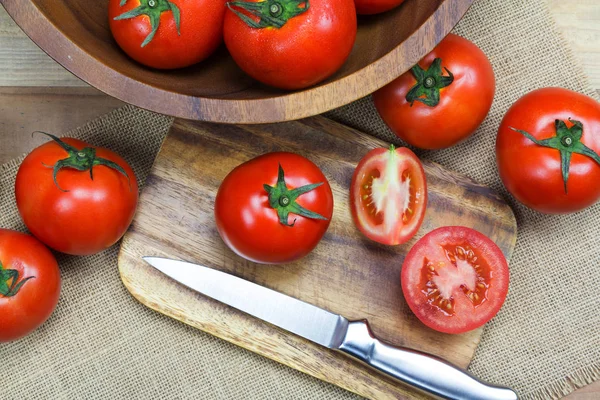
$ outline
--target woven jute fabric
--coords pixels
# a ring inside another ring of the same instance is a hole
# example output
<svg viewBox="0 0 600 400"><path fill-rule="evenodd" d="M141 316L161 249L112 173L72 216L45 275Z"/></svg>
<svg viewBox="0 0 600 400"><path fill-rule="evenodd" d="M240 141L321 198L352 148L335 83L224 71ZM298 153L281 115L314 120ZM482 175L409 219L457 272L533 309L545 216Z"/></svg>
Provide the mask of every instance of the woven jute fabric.
<svg viewBox="0 0 600 400"><path fill-rule="evenodd" d="M558 33L544 2L525 0L478 0L454 31L478 44L493 62L497 79L497 95L488 118L472 138L451 149L434 152L416 151L424 158L432 160L490 186L506 197L515 211L519 228L518 242L511 263L511 288L506 302L499 315L488 324L470 369L477 377L514 387L524 399L544 399L560 397L600 377L600 319L598 310L600 291L600 250L597 246L600 215L600 204L569 216L545 216L529 210L513 201L501 184L495 166L494 140L502 115L518 97L538 87L561 86L594 96L569 48ZM219 399L349 399L357 396L220 340L149 310L133 299L120 282L117 267L118 245L98 255L87 257L57 255L62 271L63 285L59 306L48 322L30 336L18 342L0 345L0 399L149 398L177 399L186 398ZM118 151L130 162L142 184L171 123L170 118L127 106L66 134ZM379 119L370 99L366 98L327 114L332 118L384 139L401 144ZM25 230L15 206L13 186L20 159L0 167L0 227Z"/></svg>

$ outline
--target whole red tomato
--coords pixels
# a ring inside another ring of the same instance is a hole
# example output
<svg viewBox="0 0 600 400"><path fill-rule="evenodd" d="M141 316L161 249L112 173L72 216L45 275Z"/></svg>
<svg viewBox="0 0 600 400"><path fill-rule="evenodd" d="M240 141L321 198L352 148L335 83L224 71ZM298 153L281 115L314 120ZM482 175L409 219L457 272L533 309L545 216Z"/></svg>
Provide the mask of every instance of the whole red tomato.
<svg viewBox="0 0 600 400"><path fill-rule="evenodd" d="M49 134L54 140L42 145L31 152L21 164L16 178L15 191L18 210L26 226L37 238L50 247L61 252L74 255L90 255L106 249L116 243L123 235L133 219L138 199L138 188L135 175L130 166L119 156L108 149L90 146L79 140L68 138L59 139Z"/></svg>
<svg viewBox="0 0 600 400"><path fill-rule="evenodd" d="M355 0L356 10L358 14L367 15L381 13L392 9L396 7L404 2L404 0Z"/></svg>
<svg viewBox="0 0 600 400"><path fill-rule="evenodd" d="M440 332L451 333L462 333L478 328L495 316L503 304L507 294L509 285L509 271L507 261L499 247L488 237L470 228L457 226L449 226L436 229L422 237L410 250L403 263L401 275L401 283L404 296L410 308L425 325Z"/></svg>
<svg viewBox="0 0 600 400"><path fill-rule="evenodd" d="M319 242L329 226L333 211L333 196L328 181L318 167L306 158L296 154L284 152L275 152L260 156L242 164L230 172L223 181L218 191L215 202L215 216L217 229L225 243L237 254L253 262L271 264L276 264L292 262L308 254Z"/></svg>
<svg viewBox="0 0 600 400"><path fill-rule="evenodd" d="M495 79L492 67L485 54L473 43L457 35L449 34L439 45L412 69L373 94L374 103L382 119L395 134L410 145L425 149L439 149L449 147L470 136L483 122L491 107L495 91Z"/></svg>
<svg viewBox="0 0 600 400"><path fill-rule="evenodd" d="M61 283L60 274L57 262L52 254L46 247L33 237L22 233L8 230L0 229L0 342L7 342L16 340L25 336L39 327L49 318L58 303Z"/></svg>
<svg viewBox="0 0 600 400"><path fill-rule="evenodd" d="M224 24L224 41L231 55L240 68L255 79L269 85L284 89L299 89L314 85L330 76L340 68L351 52L356 36L357 24L354 0L271 0L261 1L252 0L229 2Z"/></svg>
<svg viewBox="0 0 600 400"><path fill-rule="evenodd" d="M222 41L222 30L225 7L225 0L109 0L108 11L110 29L119 46L133 59L145 65L160 69L170 69L186 67L202 61L214 52Z"/></svg>
<svg viewBox="0 0 600 400"><path fill-rule="evenodd" d="M519 99L508 111L499 128L496 144L496 156L500 176L508 191L519 201L531 208L544 213L568 213L581 210L597 202L600 198L600 103L591 98L576 92L560 88L544 88L533 91Z"/></svg>
<svg viewBox="0 0 600 400"><path fill-rule="evenodd" d="M359 163L353 175L350 191L350 201L353 220L360 231L369 238L382 244L395 245L404 243L413 237L420 227L424 219L427 203L427 189L426 176L421 163L415 154L408 148L396 148L392 145L389 149L379 148L371 150Z"/></svg>

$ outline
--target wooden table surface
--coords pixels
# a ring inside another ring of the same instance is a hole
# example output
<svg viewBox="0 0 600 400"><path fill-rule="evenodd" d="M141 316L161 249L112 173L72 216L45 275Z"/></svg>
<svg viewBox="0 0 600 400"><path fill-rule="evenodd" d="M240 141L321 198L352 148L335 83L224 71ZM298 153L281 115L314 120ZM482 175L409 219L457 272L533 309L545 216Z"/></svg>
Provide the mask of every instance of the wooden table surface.
<svg viewBox="0 0 600 400"><path fill-rule="evenodd" d="M24 153L45 140L38 136L31 136L31 131L42 130L53 133L61 133L76 127L91 119L123 105L120 101L112 98L89 86L65 70L34 45L8 16L2 7L0 10L0 92L0 164ZM556 22L579 57L592 86L600 93L600 0L548 0L555 16ZM571 400L590 400L600 398L600 381L576 391L565 399Z"/></svg>

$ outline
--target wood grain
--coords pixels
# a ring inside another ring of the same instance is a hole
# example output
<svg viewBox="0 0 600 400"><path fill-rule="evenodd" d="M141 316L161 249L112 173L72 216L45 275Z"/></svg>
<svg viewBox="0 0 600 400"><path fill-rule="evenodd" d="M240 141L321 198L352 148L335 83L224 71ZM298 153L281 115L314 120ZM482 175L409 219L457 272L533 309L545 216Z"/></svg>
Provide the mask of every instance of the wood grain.
<svg viewBox="0 0 600 400"><path fill-rule="evenodd" d="M46 141L41 135L32 136L32 132L39 130L60 135L82 125L90 120L124 105L121 101L107 96L92 87L67 88L55 87L0 87L0 137L2 141L0 148L0 165L28 151Z"/></svg>
<svg viewBox="0 0 600 400"><path fill-rule="evenodd" d="M0 8L0 67L3 72L0 76L0 86L46 86L79 87L88 85L70 73L40 50L23 32L8 15L4 9Z"/></svg>
<svg viewBox="0 0 600 400"><path fill-rule="evenodd" d="M463 225L473 227L494 239L509 259L516 241L516 224L511 209L488 188L431 163L425 164L429 197L427 214L419 233L408 244L393 247L380 245L365 239L353 225L348 202L348 189L355 166L368 150L386 145L380 141L323 118L316 117L296 122L272 125L250 126L219 125L176 121L162 148L146 184L133 225L123 241L119 261L120 272L125 285L136 298L153 309L255 352L370 398L384 399L410 396L406 390L337 354L282 331L182 287L142 262L141 255L157 255L193 261L226 271L353 319L368 318L379 339L439 355L463 367L468 365L480 338L481 329L462 335L447 335L436 332L419 323L404 302L400 287L399 274L403 257L418 238L438 226ZM335 201L334 213L330 227L323 240L311 254L298 262L282 266L255 265L237 256L224 245L215 228L213 213L214 196L221 181L232 168L249 159L269 151L290 151L303 154L322 168L332 187Z"/></svg>
<svg viewBox="0 0 600 400"><path fill-rule="evenodd" d="M92 85L111 95L129 103L158 112L183 118L232 123L256 123L292 120L322 113L370 94L407 70L426 54L449 32L465 13L474 0L407 0L402 6L383 14L361 18L354 49L343 67L329 79L309 89L287 92L266 87L249 78L235 64L224 47L207 60L193 67L172 71L163 71L146 68L129 59L116 45L109 30L106 3L83 0L0 0L8 12L33 41L71 72Z"/></svg>
<svg viewBox="0 0 600 400"><path fill-rule="evenodd" d="M2 7L0 9L0 70L5 71L0 77L0 86L86 86L87 84L70 73L55 62L34 44L13 21ZM597 0L546 0L560 30L572 45L592 86L600 93L600 8Z"/></svg>
<svg viewBox="0 0 600 400"><path fill-rule="evenodd" d="M567 41L571 44L573 51L582 64L583 69L587 74L591 84L600 93L600 2L597 0L548 0L557 24Z"/></svg>

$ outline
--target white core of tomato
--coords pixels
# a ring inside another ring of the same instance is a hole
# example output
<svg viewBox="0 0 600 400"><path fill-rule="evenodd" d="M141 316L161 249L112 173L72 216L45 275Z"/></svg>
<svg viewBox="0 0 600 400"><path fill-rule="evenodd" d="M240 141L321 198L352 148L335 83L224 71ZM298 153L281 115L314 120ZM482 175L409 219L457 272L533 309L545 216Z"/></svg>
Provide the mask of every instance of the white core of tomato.
<svg viewBox="0 0 600 400"><path fill-rule="evenodd" d="M472 292L476 289L477 273L472 265L468 261L457 258L456 261L456 267L448 261L443 263L446 265L436 266L437 275L432 276L432 280L435 285L444 299L448 299L463 285Z"/></svg>
<svg viewBox="0 0 600 400"><path fill-rule="evenodd" d="M371 191L371 198L374 206L377 213L384 212L384 231L387 233L397 228L397 221L402 219L403 213L409 208L410 202L410 177L403 182L400 175L398 165L398 154L394 151L389 151L388 158L385 168L386 168L381 177L377 177L373 179Z"/></svg>

